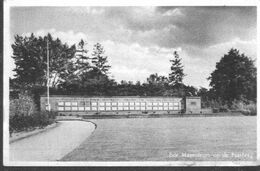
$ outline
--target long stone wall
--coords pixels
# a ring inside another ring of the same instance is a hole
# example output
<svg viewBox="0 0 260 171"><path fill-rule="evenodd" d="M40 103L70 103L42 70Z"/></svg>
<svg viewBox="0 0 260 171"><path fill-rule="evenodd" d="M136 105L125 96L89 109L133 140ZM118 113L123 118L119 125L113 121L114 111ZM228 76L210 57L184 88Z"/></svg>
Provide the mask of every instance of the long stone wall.
<svg viewBox="0 0 260 171"><path fill-rule="evenodd" d="M63 114L68 115L68 114L79 115L108 114L145 114L149 113L154 114L176 114L180 113L183 108L182 102L182 98L174 97L83 97L77 96L79 97L73 96L50 96L50 102L51 110L56 111ZM47 101L47 97L43 96L41 98L41 110L46 110Z"/></svg>

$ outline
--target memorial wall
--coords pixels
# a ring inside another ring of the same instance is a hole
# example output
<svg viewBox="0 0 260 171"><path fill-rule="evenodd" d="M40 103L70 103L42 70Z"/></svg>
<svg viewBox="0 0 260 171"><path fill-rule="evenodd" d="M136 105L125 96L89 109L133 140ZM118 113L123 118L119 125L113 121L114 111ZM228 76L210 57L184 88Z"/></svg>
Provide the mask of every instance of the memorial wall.
<svg viewBox="0 0 260 171"><path fill-rule="evenodd" d="M114 111L174 111L179 112L182 108L182 98L176 97L135 97L137 96L131 97L91 97L59 96L50 96L50 102L51 110L61 112L98 112L107 111L105 112ZM47 96L41 96L41 110L46 110L47 100Z"/></svg>

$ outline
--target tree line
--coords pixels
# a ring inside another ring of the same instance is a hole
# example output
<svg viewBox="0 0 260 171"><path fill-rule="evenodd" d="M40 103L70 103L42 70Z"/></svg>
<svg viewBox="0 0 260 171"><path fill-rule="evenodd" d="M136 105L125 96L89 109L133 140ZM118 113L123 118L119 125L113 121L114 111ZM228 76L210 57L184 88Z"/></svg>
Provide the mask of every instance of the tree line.
<svg viewBox="0 0 260 171"><path fill-rule="evenodd" d="M22 36L16 35L14 43L12 45L13 53L12 57L16 65L14 78L10 79L10 85L12 89L26 90L29 91L36 97L42 94L46 93L47 79L46 74L47 70L47 49L46 42L49 41L50 63L50 77L49 82L51 94L102 96L177 96L181 97L188 96L202 96L202 107L210 107L217 102L221 104L226 104L230 106L236 100L247 103L252 101L256 103L256 68L252 59L241 53L236 49L231 48L227 55L226 53L216 65L216 69L213 71L208 79L210 82L210 90L202 87L198 89L196 87L183 84L183 78L185 77L184 68L182 61L177 52L173 52L173 58L169 61L171 64L169 76L163 76L156 73L149 75L144 83L138 81L134 83L130 81L123 80L119 83L110 77L109 70L111 67L108 63L108 58L105 54L104 48L101 43L96 43L91 51L87 49L87 41L81 40L78 44L70 46L62 41L58 38L55 39L49 34L43 37L36 37L33 33L29 36Z"/></svg>

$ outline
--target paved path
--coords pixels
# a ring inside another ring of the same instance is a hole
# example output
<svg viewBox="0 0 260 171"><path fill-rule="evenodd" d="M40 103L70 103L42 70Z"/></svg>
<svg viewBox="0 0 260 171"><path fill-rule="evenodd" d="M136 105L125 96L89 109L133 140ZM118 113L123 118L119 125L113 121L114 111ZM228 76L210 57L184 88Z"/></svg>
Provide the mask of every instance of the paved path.
<svg viewBox="0 0 260 171"><path fill-rule="evenodd" d="M9 155L10 157L10 161L53 161L61 159L64 156L80 145L87 137L91 135L95 128L94 124L90 122L80 121L61 121L60 120L61 124L55 128L47 131L15 142L10 144L10 151Z"/></svg>

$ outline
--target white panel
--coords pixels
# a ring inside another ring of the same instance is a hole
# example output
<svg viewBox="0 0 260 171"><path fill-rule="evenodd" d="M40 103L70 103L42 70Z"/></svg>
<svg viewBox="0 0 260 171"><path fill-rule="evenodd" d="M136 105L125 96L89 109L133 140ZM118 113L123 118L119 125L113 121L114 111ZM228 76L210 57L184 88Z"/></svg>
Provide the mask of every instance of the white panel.
<svg viewBox="0 0 260 171"><path fill-rule="evenodd" d="M112 107L112 110L117 110L117 107Z"/></svg>
<svg viewBox="0 0 260 171"><path fill-rule="evenodd" d="M124 106L128 106L128 102L124 102Z"/></svg>
<svg viewBox="0 0 260 171"><path fill-rule="evenodd" d="M147 103L148 106L152 106L152 103L150 102Z"/></svg>
<svg viewBox="0 0 260 171"><path fill-rule="evenodd" d="M140 106L140 102L136 102L135 104L136 106Z"/></svg>
<svg viewBox="0 0 260 171"><path fill-rule="evenodd" d="M132 106L131 105L130 110L134 110L136 109Z"/></svg>
<svg viewBox="0 0 260 171"><path fill-rule="evenodd" d="M141 106L145 106L145 104L147 103L143 102L142 101Z"/></svg>
<svg viewBox="0 0 260 171"><path fill-rule="evenodd" d="M161 107L158 107L158 110L163 110L163 107L159 106Z"/></svg>
<svg viewBox="0 0 260 171"><path fill-rule="evenodd" d="M100 102L99 105L100 106L104 106L106 104L104 102Z"/></svg>
<svg viewBox="0 0 260 171"><path fill-rule="evenodd" d="M73 112L74 111L77 111L78 109L78 107L72 107Z"/></svg>
<svg viewBox="0 0 260 171"><path fill-rule="evenodd" d="M142 106L141 109L142 110L146 110L146 108Z"/></svg>
<svg viewBox="0 0 260 171"><path fill-rule="evenodd" d="M112 106L116 106L118 104L116 102L112 102Z"/></svg>
<svg viewBox="0 0 260 171"><path fill-rule="evenodd" d="M92 109L89 107L85 107L85 108L86 111L90 111Z"/></svg>
<svg viewBox="0 0 260 171"><path fill-rule="evenodd" d="M72 109L69 107L65 107L65 108L66 111L70 111Z"/></svg>
<svg viewBox="0 0 260 171"><path fill-rule="evenodd" d="M164 106L168 106L168 103L163 103Z"/></svg>
<svg viewBox="0 0 260 171"><path fill-rule="evenodd" d="M59 112L60 111L64 111L64 107L58 107Z"/></svg>
<svg viewBox="0 0 260 171"><path fill-rule="evenodd" d="M164 104L161 102L158 103L160 107L161 106Z"/></svg>
<svg viewBox="0 0 260 171"><path fill-rule="evenodd" d="M91 110L96 111L97 109L97 107L92 107ZM85 107L86 111L88 107ZM89 109L90 111L90 108Z"/></svg>
<svg viewBox="0 0 260 171"><path fill-rule="evenodd" d="M178 106L179 104L180 103L176 102L175 101L174 106Z"/></svg>
<svg viewBox="0 0 260 171"><path fill-rule="evenodd" d="M84 107L78 107L79 112L80 111L84 111Z"/></svg>
<svg viewBox="0 0 260 171"><path fill-rule="evenodd" d="M78 103L76 102L72 102L71 105L73 106L77 106Z"/></svg>
<svg viewBox="0 0 260 171"><path fill-rule="evenodd" d="M106 106L111 106L111 103L110 102L106 102Z"/></svg>
<svg viewBox="0 0 260 171"><path fill-rule="evenodd" d="M123 106L123 104L124 103L120 102L119 101L118 106Z"/></svg>
<svg viewBox="0 0 260 171"><path fill-rule="evenodd" d="M171 102L169 102L169 106L173 106L173 103Z"/></svg>
<svg viewBox="0 0 260 171"><path fill-rule="evenodd" d="M135 110L140 110L141 109L138 105L137 107L136 105Z"/></svg>
<svg viewBox="0 0 260 171"><path fill-rule="evenodd" d="M64 106L64 102L58 102L59 107L60 106Z"/></svg>
<svg viewBox="0 0 260 171"><path fill-rule="evenodd" d="M85 106L89 107L91 105L90 102L86 102L85 101ZM84 105L84 104L80 104L83 105Z"/></svg>
<svg viewBox="0 0 260 171"><path fill-rule="evenodd" d="M153 110L158 110L158 107L153 107Z"/></svg>
<svg viewBox="0 0 260 171"><path fill-rule="evenodd" d="M123 107L119 106L118 109L119 110L123 110Z"/></svg>
<svg viewBox="0 0 260 171"><path fill-rule="evenodd" d="M152 110L152 107L148 106L147 109L148 110Z"/></svg>
<svg viewBox="0 0 260 171"><path fill-rule="evenodd" d="M173 107L169 106L169 110L173 110Z"/></svg>
<svg viewBox="0 0 260 171"><path fill-rule="evenodd" d="M106 111L110 111L111 109L111 107L106 107Z"/></svg>
<svg viewBox="0 0 260 171"><path fill-rule="evenodd" d="M134 106L134 102L130 102L130 106Z"/></svg>
<svg viewBox="0 0 260 171"><path fill-rule="evenodd" d="M65 102L65 106L71 106L71 102Z"/></svg>
<svg viewBox="0 0 260 171"><path fill-rule="evenodd" d="M100 112L101 111L105 110L105 108L103 107L99 107Z"/></svg>
<svg viewBox="0 0 260 171"><path fill-rule="evenodd" d="M158 103L156 102L153 103L154 106L158 106Z"/></svg>
<svg viewBox="0 0 260 171"><path fill-rule="evenodd" d="M174 110L179 110L179 107L174 107Z"/></svg>
<svg viewBox="0 0 260 171"><path fill-rule="evenodd" d="M168 110L168 107L165 107L162 109L167 110Z"/></svg>
<svg viewBox="0 0 260 171"><path fill-rule="evenodd" d="M129 110L129 107L124 106L123 109L125 110Z"/></svg>
<svg viewBox="0 0 260 171"><path fill-rule="evenodd" d="M93 106L97 106L97 102L92 102L91 105Z"/></svg>

